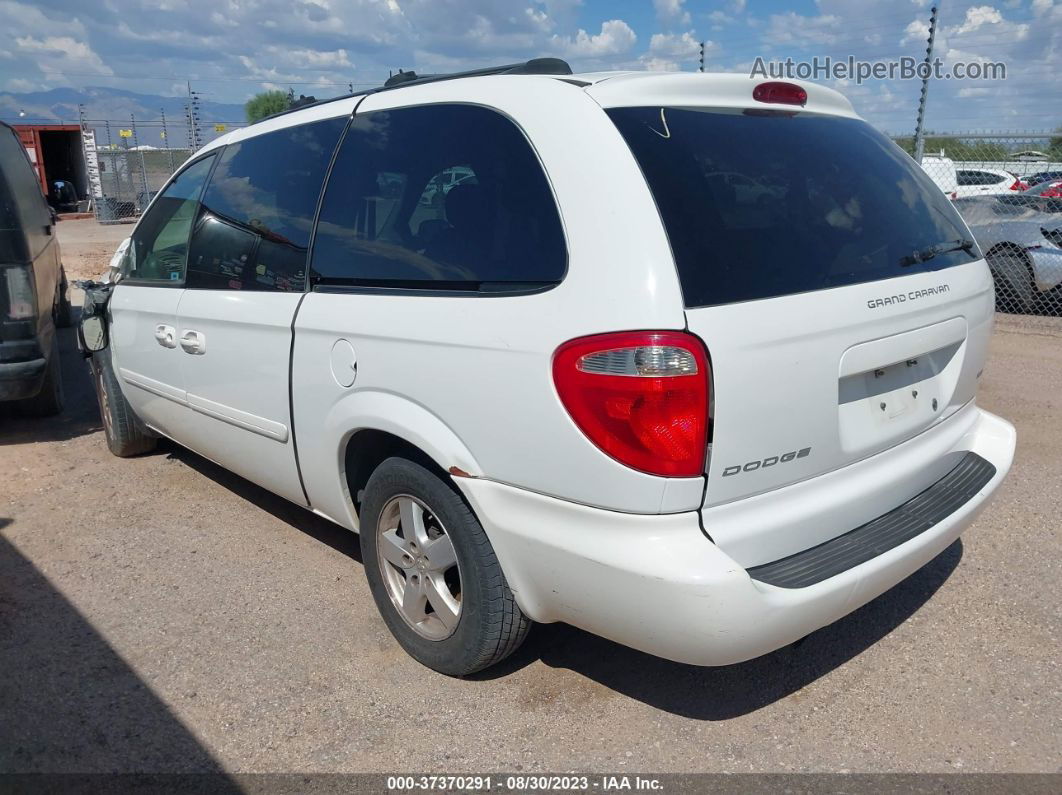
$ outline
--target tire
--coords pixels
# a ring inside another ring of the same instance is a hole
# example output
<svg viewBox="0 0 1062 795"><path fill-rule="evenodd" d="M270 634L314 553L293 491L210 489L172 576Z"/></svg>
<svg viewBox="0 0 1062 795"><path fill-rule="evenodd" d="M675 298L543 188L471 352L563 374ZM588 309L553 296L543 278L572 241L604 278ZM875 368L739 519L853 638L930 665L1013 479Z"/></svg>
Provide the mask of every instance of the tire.
<svg viewBox="0 0 1062 795"><path fill-rule="evenodd" d="M119 457L129 457L149 452L155 449L158 439L146 432L122 394L111 363L109 350L104 350L93 353L90 360L90 368L92 373L107 445L111 453Z"/></svg>
<svg viewBox="0 0 1062 795"><path fill-rule="evenodd" d="M1037 294L1030 265L1024 252L1014 248L1004 247L991 252L986 256L995 283L996 303L996 310L1000 312L1024 314L1035 314L1037 307Z"/></svg>
<svg viewBox="0 0 1062 795"><path fill-rule="evenodd" d="M72 326L72 309L69 296L69 287L65 272L61 270L60 277L59 293L55 315L55 323L57 327L66 328Z"/></svg>
<svg viewBox="0 0 1062 795"><path fill-rule="evenodd" d="M486 534L470 508L450 485L421 465L406 459L391 457L378 466L367 483L362 504L360 542L368 585L386 625L407 653L422 664L446 675L461 676L480 671L504 659L520 646L532 625L517 605ZM404 611L400 606L412 586L410 609Z"/></svg>
<svg viewBox="0 0 1062 795"><path fill-rule="evenodd" d="M25 416L34 417L42 417L58 415L62 411L64 400L60 354L57 334L53 333L53 341L45 375L41 388L36 396L18 401L18 412Z"/></svg>

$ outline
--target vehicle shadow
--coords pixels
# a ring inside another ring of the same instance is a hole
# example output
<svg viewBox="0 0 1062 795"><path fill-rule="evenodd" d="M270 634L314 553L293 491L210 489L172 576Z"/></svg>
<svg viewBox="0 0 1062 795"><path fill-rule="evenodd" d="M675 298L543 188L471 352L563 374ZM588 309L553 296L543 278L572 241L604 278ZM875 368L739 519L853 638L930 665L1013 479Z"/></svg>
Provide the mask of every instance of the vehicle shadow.
<svg viewBox="0 0 1062 795"><path fill-rule="evenodd" d="M173 459L177 460L224 487L239 497L307 535L358 562L362 563L358 535L295 504L214 463L192 451L166 439L160 439L158 451Z"/></svg>
<svg viewBox="0 0 1062 795"><path fill-rule="evenodd" d="M897 628L927 602L949 577L963 557L962 541L957 540L927 565L884 594L849 615L794 644L754 660L720 668L704 668L676 663L639 652L563 624L536 626L524 647L508 660L480 675L482 679L504 676L538 659L552 667L569 669L629 697L671 713L698 720L721 721L749 714L790 696L862 653Z"/></svg>
<svg viewBox="0 0 1062 795"><path fill-rule="evenodd" d="M218 762L91 624L10 541L0 535L0 680L0 773L19 791L10 774L55 773L186 773L209 774L211 789L234 790ZM44 782L27 783L26 792L47 788ZM0 517L0 530L13 522Z"/></svg>
<svg viewBox="0 0 1062 795"><path fill-rule="evenodd" d="M10 403L0 402L0 445L13 445L41 442L66 441L102 430L102 426L97 400L88 365L76 346L76 327L81 309L74 307L73 311L75 326L68 328L58 329L64 393L64 408L60 414L52 417L35 418L19 416Z"/></svg>

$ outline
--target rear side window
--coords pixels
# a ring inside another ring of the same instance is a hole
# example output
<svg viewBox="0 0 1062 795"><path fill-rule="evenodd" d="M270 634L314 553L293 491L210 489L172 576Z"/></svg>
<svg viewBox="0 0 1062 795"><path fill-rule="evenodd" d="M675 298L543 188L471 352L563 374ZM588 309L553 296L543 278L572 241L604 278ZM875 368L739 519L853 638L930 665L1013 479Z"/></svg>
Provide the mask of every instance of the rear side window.
<svg viewBox="0 0 1062 795"><path fill-rule="evenodd" d="M312 256L313 277L322 284L493 291L545 287L561 281L566 267L566 251L560 219L547 179L528 141L512 121L494 111L470 105L432 105L356 115L337 156L322 205Z"/></svg>
<svg viewBox="0 0 1062 795"><path fill-rule="evenodd" d="M226 147L204 193L191 244L186 287L193 289L222 289L303 291L307 256L313 220L328 164L347 119L342 117L266 133Z"/></svg>
<svg viewBox="0 0 1062 795"><path fill-rule="evenodd" d="M750 115L737 111L641 107L608 110L642 168L667 231L687 306L696 307L759 299L902 276L972 261L980 254L956 250L919 263L908 265L911 253L970 236L961 219L944 194L905 152L861 120L801 114Z"/></svg>

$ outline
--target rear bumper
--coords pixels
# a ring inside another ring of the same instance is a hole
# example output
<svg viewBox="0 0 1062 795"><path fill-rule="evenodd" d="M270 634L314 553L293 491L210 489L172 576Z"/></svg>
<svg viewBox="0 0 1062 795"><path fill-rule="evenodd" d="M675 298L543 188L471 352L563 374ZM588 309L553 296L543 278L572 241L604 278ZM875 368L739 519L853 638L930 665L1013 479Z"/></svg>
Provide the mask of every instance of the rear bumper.
<svg viewBox="0 0 1062 795"><path fill-rule="evenodd" d="M37 395L41 388L47 368L48 362L44 357L30 360L17 362L0 362L0 401L19 400Z"/></svg>
<svg viewBox="0 0 1062 795"><path fill-rule="evenodd" d="M1026 254L1031 262L1036 288L1042 292L1046 292L1062 283L1062 249L1042 247L1026 249Z"/></svg>
<svg viewBox="0 0 1062 795"><path fill-rule="evenodd" d="M542 622L563 621L631 647L672 660L699 665L724 665L748 660L788 644L840 618L892 587L938 555L971 523L1011 468L1016 433L1008 422L976 408L978 415L955 449L975 453L995 467L995 474L970 498L926 530L875 557L804 588L782 588L753 580L746 569L705 538L696 512L654 516L622 514L566 502L482 479L455 478L486 530L519 605L530 618Z"/></svg>

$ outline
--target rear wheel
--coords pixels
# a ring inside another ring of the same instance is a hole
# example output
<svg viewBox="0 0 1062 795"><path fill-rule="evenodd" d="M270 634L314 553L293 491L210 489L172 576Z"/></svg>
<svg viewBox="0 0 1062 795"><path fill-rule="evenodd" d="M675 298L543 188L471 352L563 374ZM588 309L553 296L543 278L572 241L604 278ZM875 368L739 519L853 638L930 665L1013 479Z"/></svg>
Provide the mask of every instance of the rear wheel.
<svg viewBox="0 0 1062 795"><path fill-rule="evenodd" d="M391 633L414 659L441 673L457 676L473 673L500 661L517 649L527 635L531 622L524 616L513 598L489 540L472 511L449 485L420 464L401 458L388 458L373 473L366 486L361 515L360 541L367 580L378 608Z"/></svg>
<svg viewBox="0 0 1062 795"><path fill-rule="evenodd" d="M64 398L59 347L57 334L53 334L53 341L44 380L40 390L36 396L22 400L18 402L18 411L25 416L40 417L51 416L61 413L63 406Z"/></svg>
<svg viewBox="0 0 1062 795"><path fill-rule="evenodd" d="M157 438L148 434L142 426L122 394L110 360L109 350L104 350L93 353L90 360L90 365L96 390L107 446L114 455L121 457L128 457L149 452L157 446Z"/></svg>
<svg viewBox="0 0 1062 795"><path fill-rule="evenodd" d="M1008 246L991 251L986 257L994 279L996 296L996 310L1000 312L1030 314L1035 312L1037 303L1037 293L1030 264L1024 252L1017 248Z"/></svg>

